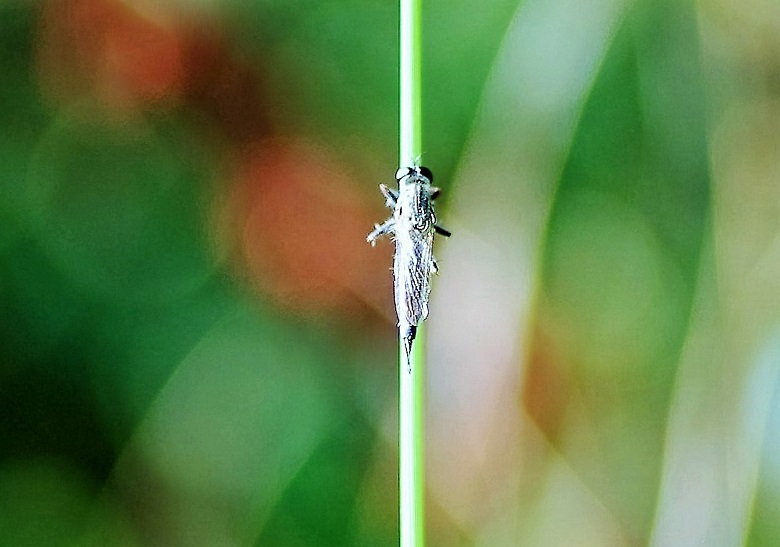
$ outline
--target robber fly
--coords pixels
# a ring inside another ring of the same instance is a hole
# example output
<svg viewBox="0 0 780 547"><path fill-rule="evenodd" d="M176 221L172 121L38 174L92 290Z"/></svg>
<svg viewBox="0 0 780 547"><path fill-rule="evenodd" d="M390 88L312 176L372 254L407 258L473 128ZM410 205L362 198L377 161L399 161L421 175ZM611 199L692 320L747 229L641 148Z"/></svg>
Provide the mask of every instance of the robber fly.
<svg viewBox="0 0 780 547"><path fill-rule="evenodd" d="M432 247L435 232L448 238L451 233L437 225L432 203L439 193L439 189L430 185L434 177L427 167L415 166L399 168L395 176L399 187L398 192L381 183L379 187L386 200L386 206L393 209L393 215L381 225L375 224L374 230L367 235L367 241L374 245L378 237L385 235L391 235L395 242L394 266L395 300L399 330L402 338L408 371L411 372L411 351L418 324L427 317L432 274L438 273L438 266L432 254Z"/></svg>

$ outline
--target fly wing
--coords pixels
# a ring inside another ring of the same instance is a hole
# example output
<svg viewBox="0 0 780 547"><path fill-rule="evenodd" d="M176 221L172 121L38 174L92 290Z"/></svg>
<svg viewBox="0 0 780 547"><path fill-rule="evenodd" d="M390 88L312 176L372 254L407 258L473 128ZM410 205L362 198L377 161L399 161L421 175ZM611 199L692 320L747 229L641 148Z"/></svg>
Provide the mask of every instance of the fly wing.
<svg viewBox="0 0 780 547"><path fill-rule="evenodd" d="M396 305L400 324L405 322L404 326L416 326L428 316L428 303L431 287L431 278L433 263L432 248L434 233L432 229L421 231L412 229L402 235L398 234L396 240L396 254L394 266L394 270L396 281Z"/></svg>
<svg viewBox="0 0 780 547"><path fill-rule="evenodd" d="M432 250L436 219L434 214L428 189L428 179L408 173L403 182L399 182L400 189L394 213L396 251L394 264L396 305L401 331L406 332L428 316L428 301L430 293L431 275L434 269Z"/></svg>

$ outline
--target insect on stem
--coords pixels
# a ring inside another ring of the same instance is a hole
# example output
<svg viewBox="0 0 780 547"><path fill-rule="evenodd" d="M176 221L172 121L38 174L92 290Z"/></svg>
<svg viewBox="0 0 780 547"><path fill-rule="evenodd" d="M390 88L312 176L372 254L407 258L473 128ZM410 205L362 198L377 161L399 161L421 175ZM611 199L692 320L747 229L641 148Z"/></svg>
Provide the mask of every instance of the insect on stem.
<svg viewBox="0 0 780 547"><path fill-rule="evenodd" d="M432 274L438 273L438 265L432 254L433 239L436 233L446 237L451 233L437 225L432 201L439 195L439 189L431 186L433 175L429 169L415 164L410 167L400 167L396 173L398 192L381 183L380 190L386 199L386 205L393 210L393 215L381 225L377 224L366 240L374 246L377 238L386 235L393 236L395 243L394 266L394 289L399 331L403 340L404 354L408 370L411 374L411 351L419 323L427 317Z"/></svg>

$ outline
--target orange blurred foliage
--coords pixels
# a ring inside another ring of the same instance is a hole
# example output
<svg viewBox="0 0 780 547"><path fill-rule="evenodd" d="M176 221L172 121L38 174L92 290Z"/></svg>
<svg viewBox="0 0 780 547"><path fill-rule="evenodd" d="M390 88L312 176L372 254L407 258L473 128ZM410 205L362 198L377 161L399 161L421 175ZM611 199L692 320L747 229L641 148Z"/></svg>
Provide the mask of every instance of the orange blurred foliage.
<svg viewBox="0 0 780 547"><path fill-rule="evenodd" d="M376 217L375 208L366 206L364 195L350 175L348 166L341 165L322 148L299 140L279 139L256 145L246 154L232 200L232 217L241 218L242 251L252 277L259 287L273 295L285 305L299 312L312 312L334 308L353 312L366 305L392 317L390 259L391 245L381 245L385 253L371 248L365 241L366 235Z"/></svg>

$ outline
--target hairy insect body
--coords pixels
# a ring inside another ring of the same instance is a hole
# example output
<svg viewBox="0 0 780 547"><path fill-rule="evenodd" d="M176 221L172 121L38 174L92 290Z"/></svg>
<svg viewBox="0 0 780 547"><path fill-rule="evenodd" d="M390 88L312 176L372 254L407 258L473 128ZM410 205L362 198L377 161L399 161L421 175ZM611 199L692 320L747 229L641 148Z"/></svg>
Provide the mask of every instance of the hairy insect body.
<svg viewBox="0 0 780 547"><path fill-rule="evenodd" d="M380 189L387 200L386 204L394 209L393 216L381 225L377 225L366 239L373 245L378 237L385 235L393 235L395 242L394 266L395 300L399 330L402 338L408 369L411 370L410 355L418 324L427 317L432 274L437 272L438 268L432 253L434 234L451 235L447 231L437 226L432 202L439 190L431 186L432 174L426 167L400 168L395 175L400 187L397 193L382 184Z"/></svg>
<svg viewBox="0 0 780 547"><path fill-rule="evenodd" d="M395 209L395 251L394 268L396 308L399 320L399 329L404 341L406 355L408 360L416 333L417 325L428 316L428 303L431 287L431 276L436 270L432 252L435 218L428 189L426 185L417 181L412 177L407 177L400 190L398 202Z"/></svg>

